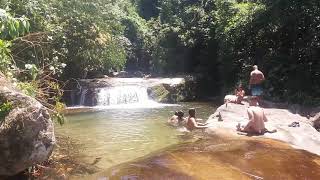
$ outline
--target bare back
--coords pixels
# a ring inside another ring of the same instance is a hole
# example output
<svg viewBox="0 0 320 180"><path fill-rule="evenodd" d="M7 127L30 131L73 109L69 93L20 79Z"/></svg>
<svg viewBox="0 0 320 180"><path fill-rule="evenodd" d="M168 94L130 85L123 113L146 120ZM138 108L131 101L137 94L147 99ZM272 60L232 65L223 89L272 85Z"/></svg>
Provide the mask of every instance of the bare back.
<svg viewBox="0 0 320 180"><path fill-rule="evenodd" d="M264 113L264 111L263 109L259 107L254 107L252 106L248 108L247 113L248 111L248 115L250 122L250 129L254 131L256 133L263 133L265 129L265 127L264 122L268 120L267 119Z"/></svg>
<svg viewBox="0 0 320 180"><path fill-rule="evenodd" d="M260 71L259 70L255 70L251 72L250 75L250 84L259 84L263 81L265 80L264 74Z"/></svg>
<svg viewBox="0 0 320 180"><path fill-rule="evenodd" d="M186 125L186 128L190 131L191 131L196 128L197 125L194 117L188 117Z"/></svg>

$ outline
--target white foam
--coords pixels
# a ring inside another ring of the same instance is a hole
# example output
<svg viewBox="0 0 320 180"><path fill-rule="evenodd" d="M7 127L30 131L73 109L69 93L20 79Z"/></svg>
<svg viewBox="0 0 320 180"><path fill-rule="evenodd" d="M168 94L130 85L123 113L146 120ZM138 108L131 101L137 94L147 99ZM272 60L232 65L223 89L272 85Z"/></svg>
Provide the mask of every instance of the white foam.
<svg viewBox="0 0 320 180"><path fill-rule="evenodd" d="M96 110L102 109L100 110L107 109L152 109L168 107L181 106L177 104L167 104L159 103L150 100L143 103L122 104L114 105L110 105L106 106L102 105L94 106L78 106L68 107L65 109L98 109Z"/></svg>

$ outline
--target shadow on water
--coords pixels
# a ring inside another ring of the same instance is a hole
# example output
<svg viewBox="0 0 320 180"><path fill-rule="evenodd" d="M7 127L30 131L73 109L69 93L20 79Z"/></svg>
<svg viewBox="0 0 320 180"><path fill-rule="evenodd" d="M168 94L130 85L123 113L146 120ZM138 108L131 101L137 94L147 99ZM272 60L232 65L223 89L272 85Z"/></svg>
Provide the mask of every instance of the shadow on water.
<svg viewBox="0 0 320 180"><path fill-rule="evenodd" d="M309 179L314 180L319 179L320 175L320 160L319 156L300 150L293 149L285 144L274 140L265 140L253 138L229 139L224 139L210 138L200 140L196 142L187 143L169 148L161 152L157 152L147 157L113 167L106 171L93 176L87 179L178 179L248 179L279 179L294 180Z"/></svg>

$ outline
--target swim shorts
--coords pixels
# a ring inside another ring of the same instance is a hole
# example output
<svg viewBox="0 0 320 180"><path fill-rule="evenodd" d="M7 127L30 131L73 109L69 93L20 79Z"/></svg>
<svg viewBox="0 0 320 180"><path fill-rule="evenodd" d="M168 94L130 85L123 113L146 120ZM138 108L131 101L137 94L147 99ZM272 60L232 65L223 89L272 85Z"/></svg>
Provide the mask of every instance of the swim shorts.
<svg viewBox="0 0 320 180"><path fill-rule="evenodd" d="M263 92L262 86L259 84L255 84L251 85L251 95L254 96L261 96Z"/></svg>

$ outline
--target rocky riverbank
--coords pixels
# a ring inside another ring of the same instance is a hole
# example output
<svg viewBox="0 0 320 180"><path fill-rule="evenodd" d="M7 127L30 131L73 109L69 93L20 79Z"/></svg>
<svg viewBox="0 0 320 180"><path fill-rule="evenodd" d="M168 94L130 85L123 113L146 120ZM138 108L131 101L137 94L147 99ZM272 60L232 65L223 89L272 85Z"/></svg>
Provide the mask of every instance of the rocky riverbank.
<svg viewBox="0 0 320 180"><path fill-rule="evenodd" d="M268 129L276 128L279 132L272 134L266 134L262 136L256 136L250 137L236 134L235 127L238 122L245 123L247 119L246 109L249 105L228 104L228 106L222 105L216 111L208 120L210 127L205 132L198 130L193 133L181 136L182 138L191 139L199 139L195 142L190 142L177 145L166 148L129 162L118 165L107 170L97 169L94 164L85 164L73 160L79 159L77 152L77 144L71 143L70 139L61 138L59 145L51 159L51 163L43 171L45 175L40 177L48 177L46 174L52 173L48 178L58 177L62 179L68 178L75 179L83 178L88 179L119 179L124 178L147 179L157 179L161 178L170 179L266 179L287 179L292 180L309 179L313 180L320 176L319 139L319 134L312 126L312 121L305 116L298 113L292 109L288 109L270 104L265 110L269 119L266 125ZM299 122L300 127L288 127L293 122ZM223 121L217 117L219 113Z"/></svg>
<svg viewBox="0 0 320 180"><path fill-rule="evenodd" d="M18 90L0 73L0 115L1 113L0 122L0 175L9 176L14 175L24 170L29 167L47 160L52 153L55 142L54 127L47 109L35 99L24 94Z"/></svg>
<svg viewBox="0 0 320 180"><path fill-rule="evenodd" d="M266 134L262 136L250 136L239 135L236 130L237 123L246 123L248 120L246 111L248 104L241 105L235 104L222 105L208 118L209 127L205 132L197 130L191 136L195 135L201 138L196 142L170 147L160 152L126 163L113 167L106 171L90 177L89 179L107 178L118 179L124 178L149 179L169 178L174 179L279 179L284 179L293 180L308 179L315 180L319 178L320 174L320 133L312 126L317 118L317 113L313 113L314 117L310 117L300 112L295 109L277 106L271 103L265 102L266 107L265 111L269 121L265 124L268 129L277 129L277 132L273 134ZM293 122L299 122L300 127L288 127Z"/></svg>
<svg viewBox="0 0 320 180"><path fill-rule="evenodd" d="M266 103L265 113L269 121L265 123L267 129L275 129L278 131L275 133L267 133L262 136L258 136L257 138L269 138L279 140L287 143L298 149L303 149L316 154L320 155L320 134L313 126L314 122L317 117L310 117L299 112L295 109L288 109L285 107L277 106L276 104ZM228 103L228 106L223 105L218 108L214 114L210 116L207 122L210 124L210 128L206 129L209 134L215 134L231 136L239 136L236 130L236 126L238 123L245 124L248 122L247 110L248 104L246 103L243 105ZM294 122L298 122L300 127L290 127L288 126ZM220 121L219 118L220 114L221 116Z"/></svg>

